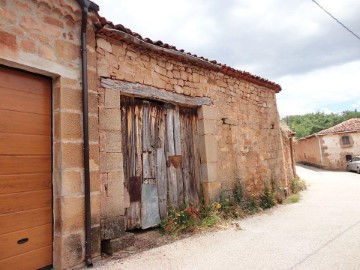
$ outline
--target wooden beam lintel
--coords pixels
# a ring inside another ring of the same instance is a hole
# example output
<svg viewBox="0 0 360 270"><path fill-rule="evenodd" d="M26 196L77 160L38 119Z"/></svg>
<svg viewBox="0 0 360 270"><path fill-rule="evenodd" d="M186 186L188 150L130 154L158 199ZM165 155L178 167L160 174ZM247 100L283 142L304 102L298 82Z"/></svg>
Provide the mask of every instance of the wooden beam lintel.
<svg viewBox="0 0 360 270"><path fill-rule="evenodd" d="M124 94L138 97L152 99L175 104L186 106L195 106L210 105L213 103L209 97L192 97L179 94L175 93L149 86L138 84L121 81L107 78L101 78L101 86L108 89L117 90Z"/></svg>

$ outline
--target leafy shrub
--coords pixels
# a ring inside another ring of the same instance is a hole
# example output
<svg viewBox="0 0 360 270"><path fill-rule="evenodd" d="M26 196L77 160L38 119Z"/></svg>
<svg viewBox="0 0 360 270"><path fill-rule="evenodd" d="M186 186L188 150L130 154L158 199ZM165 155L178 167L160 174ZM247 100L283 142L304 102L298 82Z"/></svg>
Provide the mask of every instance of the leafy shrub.
<svg viewBox="0 0 360 270"><path fill-rule="evenodd" d="M171 234L177 234L183 232L189 232L194 231L199 224L200 223L199 218L200 214L200 208L193 203L192 202L188 203L184 203L180 201L176 207L168 207L168 217L162 220L160 226L161 231Z"/></svg>
<svg viewBox="0 0 360 270"><path fill-rule="evenodd" d="M293 178L295 179L290 180L290 189L293 194L296 194L301 191L306 190L307 186L306 186L305 182L298 177Z"/></svg>
<svg viewBox="0 0 360 270"><path fill-rule="evenodd" d="M244 195L243 188L241 184L240 179L237 179L234 186L234 198L235 202L240 203L241 203L244 197Z"/></svg>
<svg viewBox="0 0 360 270"><path fill-rule="evenodd" d="M228 195L225 191L222 190L219 201L213 203L209 206L205 206L204 202L198 203L189 202L189 203L180 202L177 206L168 208L168 214L166 218L161 221L160 228L163 233L172 234L176 235L181 233L192 232L199 229L212 227L223 221L226 221L240 218L257 213L261 209L269 209L277 203L281 203L283 199L275 183L271 181L271 185L266 186L264 190L259 197L252 193L250 194L245 192L239 179L235 182L233 196Z"/></svg>
<svg viewBox="0 0 360 270"><path fill-rule="evenodd" d="M205 207L205 205L202 205L201 210L201 224L200 222L201 227L208 227L206 228L212 227L219 223L221 220L221 218L222 206L220 202L213 202L209 207Z"/></svg>
<svg viewBox="0 0 360 270"><path fill-rule="evenodd" d="M260 196L260 202L259 204L262 209L267 209L273 207L276 203L276 196L274 192L273 193L272 188L270 188L267 186L266 186L264 191Z"/></svg>
<svg viewBox="0 0 360 270"><path fill-rule="evenodd" d="M255 195L255 194L252 193L252 194L245 196L241 202L241 208L244 210L245 214L251 215L257 213L260 209L258 201Z"/></svg>

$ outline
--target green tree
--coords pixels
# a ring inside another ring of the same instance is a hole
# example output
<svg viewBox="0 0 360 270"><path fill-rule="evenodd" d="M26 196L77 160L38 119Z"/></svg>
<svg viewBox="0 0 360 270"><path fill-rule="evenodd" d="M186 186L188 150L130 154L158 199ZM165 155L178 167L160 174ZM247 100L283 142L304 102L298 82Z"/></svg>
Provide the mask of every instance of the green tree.
<svg viewBox="0 0 360 270"><path fill-rule="evenodd" d="M297 115L287 116L281 120L287 123L292 130L296 133L296 137L299 138L305 137L331 127L349 119L354 118L360 118L360 112L355 110L353 111L344 111L338 114L334 113L326 114L322 112L310 113L302 115Z"/></svg>

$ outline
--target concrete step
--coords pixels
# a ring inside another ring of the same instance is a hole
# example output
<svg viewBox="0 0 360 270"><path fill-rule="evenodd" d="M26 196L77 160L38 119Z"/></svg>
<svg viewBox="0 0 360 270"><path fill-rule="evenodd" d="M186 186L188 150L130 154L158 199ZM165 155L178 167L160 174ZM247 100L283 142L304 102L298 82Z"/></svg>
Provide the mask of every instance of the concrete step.
<svg viewBox="0 0 360 270"><path fill-rule="evenodd" d="M134 245L135 239L134 233L130 233L126 232L121 236L120 237L108 240L103 240L102 243L102 252L103 252L109 255L113 255L115 253L125 249Z"/></svg>

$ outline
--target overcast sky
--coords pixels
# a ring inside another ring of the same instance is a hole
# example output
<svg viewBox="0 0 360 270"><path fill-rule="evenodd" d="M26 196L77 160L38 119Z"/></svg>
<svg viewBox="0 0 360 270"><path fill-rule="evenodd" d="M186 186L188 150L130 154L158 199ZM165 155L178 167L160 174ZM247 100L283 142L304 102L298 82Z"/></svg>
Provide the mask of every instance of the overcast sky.
<svg viewBox="0 0 360 270"><path fill-rule="evenodd" d="M165 42L184 50L231 66L265 78L280 84L283 90L277 97L278 106L281 116L321 111L328 112L340 112L346 110L360 109L360 40L353 36L310 0L295 1L277 0L186 0L179 1L163 0L95 0L100 6L100 14L115 24L121 24L145 37ZM360 37L360 0L316 0L320 4Z"/></svg>

